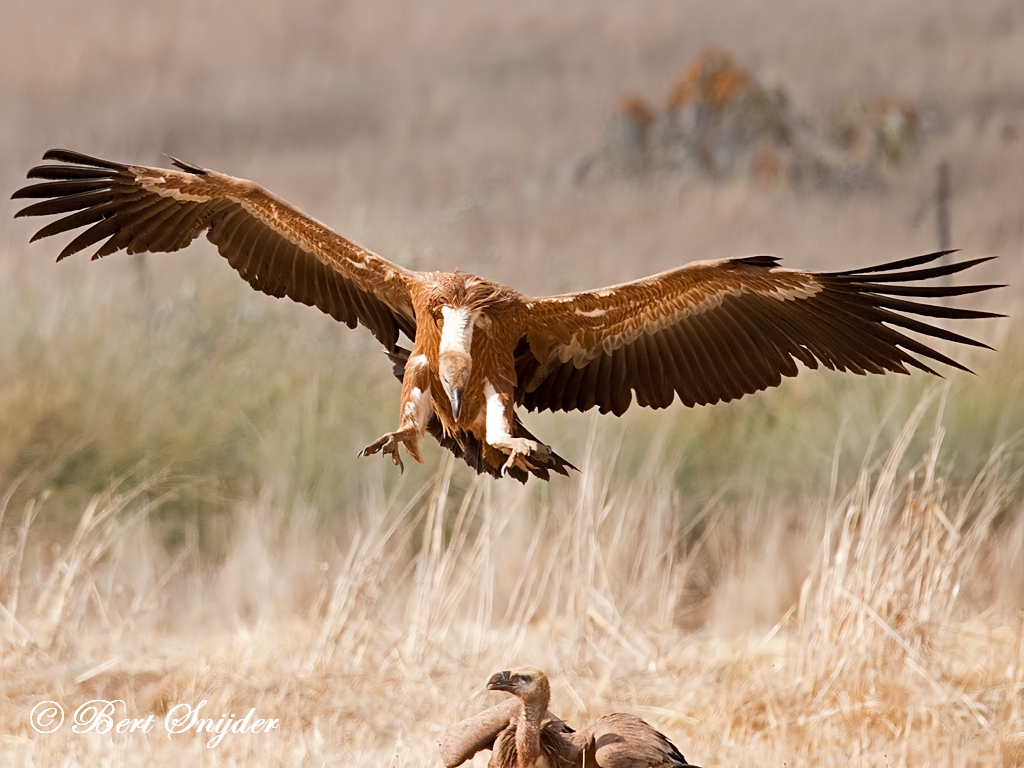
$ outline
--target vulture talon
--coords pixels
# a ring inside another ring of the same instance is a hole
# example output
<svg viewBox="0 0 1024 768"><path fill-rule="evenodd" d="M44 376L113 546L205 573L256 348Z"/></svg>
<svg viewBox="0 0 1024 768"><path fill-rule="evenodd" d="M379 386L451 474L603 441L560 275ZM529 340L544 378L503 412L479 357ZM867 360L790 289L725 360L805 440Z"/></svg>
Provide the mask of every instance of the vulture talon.
<svg viewBox="0 0 1024 768"><path fill-rule="evenodd" d="M410 437L408 431L403 430L396 432L391 432L384 435L369 445L360 452L358 456L365 457L380 453L390 457L395 466L399 468L400 474L404 474L404 465L401 458L399 449L403 442Z"/></svg>
<svg viewBox="0 0 1024 768"><path fill-rule="evenodd" d="M508 457L501 470L502 476L506 476L509 469L517 466L525 470L529 470L529 464L526 460L536 452L543 455L542 448L546 447L537 441L525 438L510 438L501 446L509 450Z"/></svg>

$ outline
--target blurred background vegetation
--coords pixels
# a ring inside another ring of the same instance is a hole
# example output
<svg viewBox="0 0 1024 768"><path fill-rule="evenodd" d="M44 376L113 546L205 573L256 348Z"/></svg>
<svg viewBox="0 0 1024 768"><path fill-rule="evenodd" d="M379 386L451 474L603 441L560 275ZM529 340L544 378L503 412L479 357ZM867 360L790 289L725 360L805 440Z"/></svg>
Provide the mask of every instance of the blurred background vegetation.
<svg viewBox="0 0 1024 768"><path fill-rule="evenodd" d="M7 0L0 38L0 188L13 191L46 148L60 145L123 161L160 164L168 154L257 181L355 240L408 267L471 270L541 295L631 279L697 259L770 252L801 268L853 267L932 250L936 245L933 202L938 164L951 167L953 242L970 256L998 255L969 278L1011 284L974 304L1015 315L1024 247L1024 5L1010 0L926 3L750 2L525 2L500 7L464 2L174 2ZM28 244L35 222L14 221L11 201L0 221L0 485L12 511L37 498L44 520L60 531L96 492L147 483L173 542L188 519L207 532L221 514L268 491L284 506L312 505L329 519L351 514L380 483L398 500L412 500L443 461L436 445L401 478L383 460L354 458L357 450L395 423L399 390L369 333L350 331L313 311L252 293L203 239L180 254L53 264L57 243ZM868 380L816 371L734 404L650 413L634 407L621 421L592 414L527 416L531 429L578 465L596 450L611 458L612 483L654 465L674 475L679 515L697 516L712 503L742 509L827 497L851 484L864 463L886 450L925 390L937 390L935 417L947 431L941 462L950 484L970 480L996 449L1005 450L1013 478L1021 466L1022 392L1019 326L1010 319L967 329L1000 350L959 355L979 376L951 372L947 383L921 375ZM800 125L828 126L848 144L871 104L907 104L923 136L905 155L884 144L887 161L869 185L822 189L778 182L778 174L709 175L682 165L580 174L643 100L656 111L686 82L687 68L709 46L727 50L767 89L782 93ZM455 468L455 492L473 480L468 468ZM916 464L925 442L907 454Z"/></svg>

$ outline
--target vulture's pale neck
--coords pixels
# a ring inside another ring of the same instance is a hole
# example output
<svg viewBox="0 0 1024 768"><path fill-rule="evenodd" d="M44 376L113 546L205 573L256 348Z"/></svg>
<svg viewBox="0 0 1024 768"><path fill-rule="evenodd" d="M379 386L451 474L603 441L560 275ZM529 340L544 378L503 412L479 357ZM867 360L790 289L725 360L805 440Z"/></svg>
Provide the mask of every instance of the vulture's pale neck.
<svg viewBox="0 0 1024 768"><path fill-rule="evenodd" d="M540 736L541 722L547 710L550 696L546 687L542 687L537 692L530 696L521 699L522 703L516 730L517 768L530 768L534 765L541 753L540 744Z"/></svg>

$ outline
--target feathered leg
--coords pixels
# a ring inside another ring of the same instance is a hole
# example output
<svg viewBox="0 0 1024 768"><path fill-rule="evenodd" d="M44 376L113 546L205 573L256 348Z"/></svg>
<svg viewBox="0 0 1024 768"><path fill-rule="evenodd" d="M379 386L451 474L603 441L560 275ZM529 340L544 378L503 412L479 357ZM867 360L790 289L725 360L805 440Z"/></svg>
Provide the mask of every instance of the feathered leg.
<svg viewBox="0 0 1024 768"><path fill-rule="evenodd" d="M514 416L511 396L498 393L489 380L485 385L486 407L486 441L489 446L497 449L507 457L501 469L501 475L506 475L511 469L530 470L531 458L541 465L552 454L551 448L531 437L513 436L513 422Z"/></svg>
<svg viewBox="0 0 1024 768"><path fill-rule="evenodd" d="M423 463L418 446L419 439L425 432L433 412L432 398L430 392L429 370L426 358L422 355L415 355L406 363L403 379L399 426L398 430L384 435L359 452L358 456L367 456L382 452L389 456L402 473L404 466L398 448L403 444L411 457L419 463Z"/></svg>

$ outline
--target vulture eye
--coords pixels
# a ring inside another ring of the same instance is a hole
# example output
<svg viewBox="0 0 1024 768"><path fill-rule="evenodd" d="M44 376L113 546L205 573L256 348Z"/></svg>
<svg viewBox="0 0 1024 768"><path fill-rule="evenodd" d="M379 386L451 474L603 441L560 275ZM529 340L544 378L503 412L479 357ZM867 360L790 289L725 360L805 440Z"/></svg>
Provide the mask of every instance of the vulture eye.
<svg viewBox="0 0 1024 768"><path fill-rule="evenodd" d="M522 681L528 684L532 682L532 676L530 675L523 675L519 677Z"/></svg>

